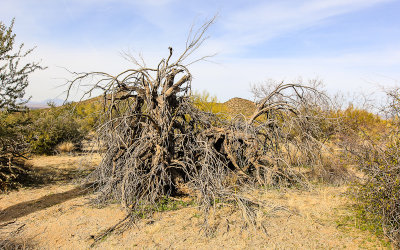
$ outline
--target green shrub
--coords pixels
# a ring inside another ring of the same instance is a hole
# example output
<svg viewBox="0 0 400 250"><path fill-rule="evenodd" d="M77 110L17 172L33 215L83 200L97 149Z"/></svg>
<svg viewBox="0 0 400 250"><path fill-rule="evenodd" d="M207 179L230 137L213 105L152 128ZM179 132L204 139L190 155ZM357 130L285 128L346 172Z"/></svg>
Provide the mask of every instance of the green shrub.
<svg viewBox="0 0 400 250"><path fill-rule="evenodd" d="M388 120L382 119L379 115L375 114L363 109L355 108L354 106L350 105L347 109L338 111L336 115L340 119L340 123L341 135L357 137L362 140L368 139L376 141L383 139L386 134L390 132L392 123Z"/></svg>
<svg viewBox="0 0 400 250"><path fill-rule="evenodd" d="M203 111L212 113L216 114L221 118L225 117L227 115L226 113L227 111L223 104L219 103L217 97L215 96L211 96L211 94L206 91L202 91L204 92L195 92L191 97L196 108L197 108Z"/></svg>
<svg viewBox="0 0 400 250"><path fill-rule="evenodd" d="M70 104L66 106L57 108L53 107L48 110L36 113L32 119L33 121L27 134L27 141L29 142L32 153L39 154L52 154L56 152L57 145L64 142L70 142L74 144L76 149L80 150L81 143L88 131L88 130L82 127L74 112Z"/></svg>
<svg viewBox="0 0 400 250"><path fill-rule="evenodd" d="M352 142L348 144L352 156L357 162L361 171L363 172L363 177L352 185L349 192L355 201L355 210L358 216L370 230L386 235L394 244L400 246L400 144L398 116L399 114L393 107L393 103L389 103L386 108L391 112L390 119L384 120L367 112L350 108L344 112L345 116L344 122L349 125L350 137Z"/></svg>
<svg viewBox="0 0 400 250"><path fill-rule="evenodd" d="M77 105L73 107L73 113L81 127L83 129L86 131L92 131L97 127L98 123L102 109L101 110L101 105L100 100L95 99L95 100L91 99L93 100L88 100L78 104Z"/></svg>
<svg viewBox="0 0 400 250"><path fill-rule="evenodd" d="M363 219L369 221L375 231L379 232L381 231L396 244L400 244L400 150L399 152L400 141L397 140L388 146L383 151L377 150L372 151L370 148L368 157L364 157L361 163L365 178L352 186L352 195L356 202L356 210Z"/></svg>
<svg viewBox="0 0 400 250"><path fill-rule="evenodd" d="M26 159L29 154L29 147L24 138L24 134L26 130L26 126L30 121L25 112L11 113L4 111L0 111L0 191L18 187L21 181L26 175L24 164L24 159Z"/></svg>
<svg viewBox="0 0 400 250"><path fill-rule="evenodd" d="M349 192L355 202L355 209L357 216L369 230L373 230L378 234L384 234L398 247L400 247L400 135L400 122L399 124L400 109L398 109L400 102L400 89L396 88L386 92L388 99L386 106L382 108L386 113L387 120L362 110L358 110L351 107L344 112L344 123L347 124L347 135L343 136L342 139L344 146L350 154L347 160L350 161L354 160L364 175L350 187ZM345 141L346 136L349 138Z"/></svg>

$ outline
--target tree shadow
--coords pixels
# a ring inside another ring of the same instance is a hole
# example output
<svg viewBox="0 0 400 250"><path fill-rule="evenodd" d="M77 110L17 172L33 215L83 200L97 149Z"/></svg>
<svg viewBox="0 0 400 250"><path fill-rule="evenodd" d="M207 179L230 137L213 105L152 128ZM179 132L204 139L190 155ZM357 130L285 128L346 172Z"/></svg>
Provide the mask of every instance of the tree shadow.
<svg viewBox="0 0 400 250"><path fill-rule="evenodd" d="M77 187L73 189L65 192L54 194L47 195L35 200L20 203L12 206L0 211L0 222L3 222L19 218L27 215L47 208L78 197L89 193L91 189L86 187Z"/></svg>
<svg viewBox="0 0 400 250"><path fill-rule="evenodd" d="M0 239L0 249L9 250L15 250L22 249L20 250L27 249L34 249L33 245L25 241L16 239L6 239L4 240Z"/></svg>
<svg viewBox="0 0 400 250"><path fill-rule="evenodd" d="M24 165L26 166L20 167L21 171L17 175L15 182L19 184L15 186L15 188L22 187L31 187L36 188L52 184L63 183L69 183L72 181L78 182L90 174L94 169L94 167L89 167L85 169L63 168L57 168L49 166L39 167L34 167L30 165Z"/></svg>
<svg viewBox="0 0 400 250"><path fill-rule="evenodd" d="M68 168L67 169L63 168L53 168L46 166L48 167L35 167L34 174L37 176L35 182L26 184L36 186L46 185L63 182L69 182L73 180L77 181L80 179L85 177L91 173L95 168L80 169Z"/></svg>

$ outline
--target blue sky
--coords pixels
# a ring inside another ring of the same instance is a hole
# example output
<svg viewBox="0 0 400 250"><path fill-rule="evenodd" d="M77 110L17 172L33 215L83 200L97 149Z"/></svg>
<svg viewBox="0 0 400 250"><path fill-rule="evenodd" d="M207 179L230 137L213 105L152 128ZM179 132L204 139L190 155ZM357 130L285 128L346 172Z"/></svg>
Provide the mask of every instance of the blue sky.
<svg viewBox="0 0 400 250"><path fill-rule="evenodd" d="M35 102L57 96L61 98L64 87L60 87L69 76L63 67L73 71L85 71L98 70L116 73L134 65L120 57L120 53L125 50L135 55L141 53L150 66L168 54L167 46L172 46L177 53L182 50L191 24L200 24L217 13L218 18L207 34L211 37L192 58L218 53L211 61L215 63L200 62L190 67L194 76L193 87L199 90L206 89L223 101L236 96L252 99L250 84L261 83L269 79L293 81L301 77L304 81L315 78L323 80L328 91L359 92L372 92L379 89L378 85L388 86L397 84L400 79L400 1L388 0L286 0L266 1L224 0L220 1L160 0L114 0L0 0L0 21L9 24L12 18L16 17L15 30L18 41L25 43L27 47L38 46L31 58L41 60L49 69L33 74L27 92Z"/></svg>

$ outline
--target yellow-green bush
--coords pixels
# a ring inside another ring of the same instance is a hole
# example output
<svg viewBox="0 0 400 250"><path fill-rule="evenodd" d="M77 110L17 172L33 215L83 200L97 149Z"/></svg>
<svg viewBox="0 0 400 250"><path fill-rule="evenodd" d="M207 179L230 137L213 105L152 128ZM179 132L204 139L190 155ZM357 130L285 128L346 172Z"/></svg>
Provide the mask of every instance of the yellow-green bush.
<svg viewBox="0 0 400 250"><path fill-rule="evenodd" d="M50 154L55 153L57 145L64 142L72 142L78 150L80 149L81 143L88 131L80 124L72 106L68 105L66 106L57 108L53 107L49 109L33 114L32 123L26 136L28 142L29 142L32 153L39 154Z"/></svg>
<svg viewBox="0 0 400 250"><path fill-rule="evenodd" d="M363 180L356 183L352 186L351 193L356 202L356 210L363 219L369 222L373 229L377 231L381 231L387 235L395 244L400 244L400 147L400 141L398 140L385 147L384 151L369 149L369 152L360 159L360 164L365 176Z"/></svg>
<svg viewBox="0 0 400 250"><path fill-rule="evenodd" d="M374 230L379 233L385 234L393 243L400 247L400 136L400 124L398 123L399 109L396 108L399 103L399 99L393 98L392 94L400 93L398 88L391 92L387 92L388 96L391 101L384 108L390 112L387 116L391 118L385 121L379 117L364 111L350 108L344 112L345 116L345 121L353 132L352 136L352 142L347 144L349 151L357 162L360 169L363 173L363 177L352 185L349 192L355 201L356 211L358 215L370 229Z"/></svg>
<svg viewBox="0 0 400 250"><path fill-rule="evenodd" d="M26 125L29 124L29 118L24 112L18 113L9 113L5 111L0 111L0 191L9 189L10 188L14 188L18 186L21 179L26 176L23 167L23 159L27 157L29 153L29 145L25 142L24 134L26 131Z"/></svg>
<svg viewBox="0 0 400 250"><path fill-rule="evenodd" d="M99 120L100 115L101 111L101 106L99 100L89 100L84 102L80 103L74 107L73 111L75 118L76 116L77 121L84 130L89 131L94 130Z"/></svg>
<svg viewBox="0 0 400 250"><path fill-rule="evenodd" d="M206 91L202 91L204 92L195 92L192 96L193 102L196 107L197 108L203 111L210 112L216 114L217 114L221 117L225 117L227 115L226 112L227 111L223 104L218 102L218 100L216 96L212 96L211 94Z"/></svg>
<svg viewBox="0 0 400 250"><path fill-rule="evenodd" d="M341 129L342 134L357 136L361 138L369 138L373 140L377 140L381 139L384 134L389 131L391 125L390 121L382 119L379 115L375 114L363 109L356 108L351 105L346 109L337 112L336 116L340 119Z"/></svg>

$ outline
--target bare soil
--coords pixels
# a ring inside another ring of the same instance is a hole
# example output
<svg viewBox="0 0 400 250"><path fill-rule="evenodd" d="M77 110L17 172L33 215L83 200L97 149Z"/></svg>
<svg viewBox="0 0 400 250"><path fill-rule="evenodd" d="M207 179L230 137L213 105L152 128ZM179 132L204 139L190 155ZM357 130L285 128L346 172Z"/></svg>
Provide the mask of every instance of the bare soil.
<svg viewBox="0 0 400 250"><path fill-rule="evenodd" d="M236 249L281 248L302 249L385 248L386 243L369 232L360 230L355 227L356 221L343 220L344 216L351 217L351 213L347 207L349 200L343 195L347 187L335 187L323 186L311 191L285 190L260 190L254 195L272 205L259 212L258 221L265 227L245 227L239 212L228 206L221 206L215 210L215 219L210 222L211 234L206 237L202 231L203 215L193 206L177 210L157 213L151 218L138 220L130 229L113 233L96 244L92 248L107 249L153 248L160 249L170 248L185 249L205 249L232 248ZM8 248L61 249L89 249L96 236L124 218L126 214L119 204L113 204L103 207L96 207L90 204L90 199L94 196L86 189L78 186L77 179L86 175L101 159L97 156L93 157L60 155L35 157L29 163L45 177L40 185L32 186L0 195L0 239Z"/></svg>

